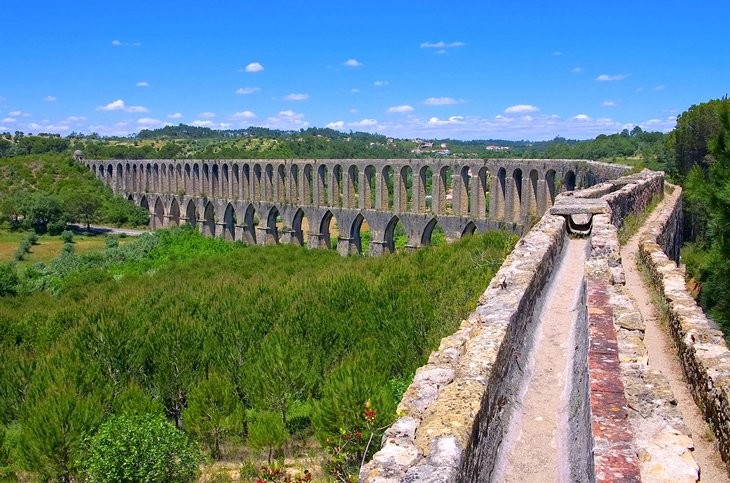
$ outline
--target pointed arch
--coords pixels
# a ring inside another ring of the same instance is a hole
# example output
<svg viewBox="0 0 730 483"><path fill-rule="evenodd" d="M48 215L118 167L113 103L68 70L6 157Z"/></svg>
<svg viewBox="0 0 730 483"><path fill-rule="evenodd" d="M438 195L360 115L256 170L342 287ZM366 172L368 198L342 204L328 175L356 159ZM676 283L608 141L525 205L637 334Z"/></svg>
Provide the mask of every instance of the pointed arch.
<svg viewBox="0 0 730 483"><path fill-rule="evenodd" d="M267 244L272 242L278 245L279 241L279 232L277 222L280 216L279 210L274 206L269 211L267 218Z"/></svg>
<svg viewBox="0 0 730 483"><path fill-rule="evenodd" d="M197 227L198 218L197 211L194 201L191 198L188 202L186 209L186 223L193 227Z"/></svg>
<svg viewBox="0 0 730 483"><path fill-rule="evenodd" d="M337 240L339 236L339 227L336 218L330 210L327 210L323 216L319 228L319 232L322 236L322 242L323 248L329 248L334 249L337 245ZM332 224L332 220L334 220L334 224Z"/></svg>
<svg viewBox="0 0 730 483"><path fill-rule="evenodd" d="M212 202L208 201L205 206L203 217L203 234L208 236L215 237L216 233L215 214L215 210Z"/></svg>
<svg viewBox="0 0 730 483"><path fill-rule="evenodd" d="M550 206L553 206L557 192L556 185L556 171L553 169L551 169L546 172L545 178L547 190L548 193Z"/></svg>
<svg viewBox="0 0 730 483"><path fill-rule="evenodd" d="M476 225L473 221L469 221L462 232L461 235L462 238L473 235L473 234L478 233L478 230Z"/></svg>
<svg viewBox="0 0 730 483"><path fill-rule="evenodd" d="M366 247L363 238L364 228L366 228L367 233L367 241L369 245L369 228L366 220L362 214L359 212L354 221L350 230L350 236L353 240L359 254L367 253L369 246Z"/></svg>
<svg viewBox="0 0 730 483"><path fill-rule="evenodd" d="M235 228L237 223L235 211L231 203L228 203L225 210L223 219L224 225L223 229L224 239L231 241L235 241Z"/></svg>
<svg viewBox="0 0 730 483"><path fill-rule="evenodd" d="M292 243L297 243L301 246L305 246L306 237L303 229L305 222L308 229L308 220L306 220L306 216L303 210L300 207L295 213L293 218L292 225Z"/></svg>
<svg viewBox="0 0 730 483"><path fill-rule="evenodd" d="M395 252L396 247L395 244L395 237L396 227L399 223L402 224L398 216L393 216L389 221L385 228L384 235L384 248L391 253Z"/></svg>
<svg viewBox="0 0 730 483"><path fill-rule="evenodd" d="M178 202L176 198L173 198L170 207L169 224L172 226L179 226L180 222L180 207Z"/></svg>
<svg viewBox="0 0 730 483"><path fill-rule="evenodd" d="M256 211L252 204L249 203L244 214L244 225L243 227L244 241L249 244L256 244L256 230L257 220Z"/></svg>
<svg viewBox="0 0 730 483"><path fill-rule="evenodd" d="M571 191L575 190L576 186L576 175L574 171L568 170L565 175L564 180L563 187L564 185L564 191Z"/></svg>

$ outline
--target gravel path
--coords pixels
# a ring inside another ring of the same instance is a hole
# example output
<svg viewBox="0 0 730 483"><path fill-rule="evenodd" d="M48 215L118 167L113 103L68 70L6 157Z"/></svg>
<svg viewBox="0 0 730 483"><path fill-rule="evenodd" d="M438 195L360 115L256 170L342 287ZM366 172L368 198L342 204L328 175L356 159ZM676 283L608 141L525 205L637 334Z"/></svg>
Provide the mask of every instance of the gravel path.
<svg viewBox="0 0 730 483"><path fill-rule="evenodd" d="M672 343L666 327L658 319L655 308L651 300L651 295L637 266L639 233L643 232L643 228L621 248L621 253L626 280L626 284L637 303L645 323L646 328L644 342L647 347L650 367L660 370L667 378L685 422L692 432L692 436L695 446L694 457L700 467L701 482L728 482L725 467L714 445L714 439L691 395L691 390L685 381L681 367L677 358L677 352ZM662 204L654 210L648 221L654 220L660 212ZM678 190L673 194L667 194L663 204L678 194Z"/></svg>

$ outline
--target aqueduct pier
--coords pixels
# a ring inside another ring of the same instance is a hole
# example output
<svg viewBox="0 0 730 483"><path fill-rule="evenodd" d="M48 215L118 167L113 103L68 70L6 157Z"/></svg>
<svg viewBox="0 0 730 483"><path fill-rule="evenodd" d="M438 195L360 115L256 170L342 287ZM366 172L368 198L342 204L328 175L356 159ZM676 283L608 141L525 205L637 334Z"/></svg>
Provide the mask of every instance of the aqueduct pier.
<svg viewBox="0 0 730 483"><path fill-rule="evenodd" d="M117 194L125 196L149 210L151 229L187 223L197 227L205 234L254 244L305 243L311 248L333 247L334 218L338 228L337 250L342 254L362 253L361 228L366 221L370 229L370 255L394 251L394 230L400 221L407 235L407 250L428 244L438 224L449 241L477 231L504 229L523 235L524 227L539 219L553 204L557 194L620 177L627 167L584 160L480 159L414 159L280 160L250 159L245 160L84 160L85 164Z"/></svg>

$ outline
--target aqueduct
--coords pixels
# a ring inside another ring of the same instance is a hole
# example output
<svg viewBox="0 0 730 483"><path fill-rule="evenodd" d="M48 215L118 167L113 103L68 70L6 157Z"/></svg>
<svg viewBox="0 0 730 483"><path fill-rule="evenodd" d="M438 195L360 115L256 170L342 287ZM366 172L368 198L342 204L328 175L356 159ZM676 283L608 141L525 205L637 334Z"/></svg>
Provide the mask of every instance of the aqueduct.
<svg viewBox="0 0 730 483"><path fill-rule="evenodd" d="M86 165L119 195L124 195L149 211L151 229L189 223L208 235L259 244L290 243L306 244L313 249L334 247L333 237L337 223L337 249L341 254L362 253L361 229L366 221L370 231L370 255L376 255L394 250L394 231L398 221L402 224L408 239L406 249L412 249L429 244L436 225L440 226L449 241L477 231L506 229L522 235L523 227L540 218L553 204L558 193L592 185L622 175L626 167L583 160L454 159L326 160L85 160Z"/></svg>

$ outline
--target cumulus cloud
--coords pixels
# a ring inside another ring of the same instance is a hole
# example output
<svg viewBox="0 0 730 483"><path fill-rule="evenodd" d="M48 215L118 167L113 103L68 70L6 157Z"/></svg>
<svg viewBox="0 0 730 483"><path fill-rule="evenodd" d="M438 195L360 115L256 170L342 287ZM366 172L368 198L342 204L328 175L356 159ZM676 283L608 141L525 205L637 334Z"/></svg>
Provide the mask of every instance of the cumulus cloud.
<svg viewBox="0 0 730 483"><path fill-rule="evenodd" d="M334 121L336 122L331 122L329 123L325 126L326 128L338 130L343 128L345 124L343 121Z"/></svg>
<svg viewBox="0 0 730 483"><path fill-rule="evenodd" d="M122 45L121 41L114 39L116 40L112 40L112 45L116 46L120 46Z"/></svg>
<svg viewBox="0 0 730 483"><path fill-rule="evenodd" d="M383 87L388 85L389 83L388 81L378 80L377 80L372 84L376 87Z"/></svg>
<svg viewBox="0 0 730 483"><path fill-rule="evenodd" d="M459 41L449 42L440 41L438 42L422 42L420 45L421 48L426 48L445 49L458 47L462 47L466 45L464 42Z"/></svg>
<svg viewBox="0 0 730 483"><path fill-rule="evenodd" d="M234 119L251 119L256 117L255 113L251 111L245 110L247 111L235 112L231 117Z"/></svg>
<svg viewBox="0 0 730 483"><path fill-rule="evenodd" d="M275 116L267 117L267 123L264 127L280 129L297 129L306 127L310 124L304 119L304 115L290 110L281 111Z"/></svg>
<svg viewBox="0 0 730 483"><path fill-rule="evenodd" d="M431 117L428 121L428 126L440 126L454 124L459 124L464 120L464 116L451 116L447 119L441 119L437 117Z"/></svg>
<svg viewBox="0 0 730 483"><path fill-rule="evenodd" d="M227 129L231 127L231 124L222 122L217 123L210 120L196 120L191 123L192 126L199 127L206 127L214 129Z"/></svg>
<svg viewBox="0 0 730 483"><path fill-rule="evenodd" d="M431 97L424 100L423 104L432 106L453 105L462 103L463 101L459 100L449 97Z"/></svg>
<svg viewBox="0 0 730 483"><path fill-rule="evenodd" d="M614 107L616 106L616 102L612 100L604 100L601 105L604 107Z"/></svg>
<svg viewBox="0 0 730 483"><path fill-rule="evenodd" d="M13 123L17 122L17 119L12 117L7 117L1 120L0 121L0 122L7 123Z"/></svg>
<svg viewBox="0 0 730 483"><path fill-rule="evenodd" d="M235 93L241 95L246 95L254 93L260 91L260 87L241 87L236 90Z"/></svg>
<svg viewBox="0 0 730 483"><path fill-rule="evenodd" d="M138 112L147 112L148 110L143 106L127 106L122 99L118 99L106 105L97 107L97 110L104 111L121 111L133 113Z"/></svg>
<svg viewBox="0 0 730 483"><path fill-rule="evenodd" d="M504 112L508 114L514 114L518 113L520 114L538 112L540 109L536 106L529 104L520 104L507 107Z"/></svg>
<svg viewBox="0 0 730 483"><path fill-rule="evenodd" d="M604 74L602 74L597 77L596 78L597 81L607 82L614 81L618 81L622 80L626 78L626 75L622 74L610 75Z"/></svg>
<svg viewBox="0 0 730 483"><path fill-rule="evenodd" d="M289 101L303 101L308 99L309 98L309 94L303 93L291 93L284 97L283 99Z"/></svg>
<svg viewBox="0 0 730 483"><path fill-rule="evenodd" d="M174 112L176 113L168 114L168 116L167 117L171 119L178 119L182 118L182 113L178 112Z"/></svg>
<svg viewBox="0 0 730 483"><path fill-rule="evenodd" d="M137 82L136 85L138 87L150 87L150 84L148 82L144 81L139 81L141 82Z"/></svg>
<svg viewBox="0 0 730 483"><path fill-rule="evenodd" d="M585 114L578 114L574 116L573 115L572 119L580 121L590 121L591 119L591 117Z"/></svg>
<svg viewBox="0 0 730 483"><path fill-rule="evenodd" d="M18 110L10 112L7 114L12 117L30 117L30 115L29 113Z"/></svg>
<svg viewBox="0 0 730 483"><path fill-rule="evenodd" d="M199 113L198 116L199 117L203 119L211 119L215 117L216 117L216 113L212 112L201 112L203 113Z"/></svg>
<svg viewBox="0 0 730 483"><path fill-rule="evenodd" d="M372 127L377 125L378 124L377 120L373 119L370 119L366 118L355 122L349 123L349 126L363 128Z"/></svg>
<svg viewBox="0 0 730 483"><path fill-rule="evenodd" d="M247 65L244 70L249 73L254 73L259 72L264 70L264 68L262 64L258 62L252 62Z"/></svg>
<svg viewBox="0 0 730 483"><path fill-rule="evenodd" d="M348 59L342 64L349 67L359 67L363 65L362 63L355 59Z"/></svg>
<svg viewBox="0 0 730 483"><path fill-rule="evenodd" d="M65 118L65 122L71 123L75 123L85 121L87 118L84 116L69 116Z"/></svg>
<svg viewBox="0 0 730 483"><path fill-rule="evenodd" d="M128 47L137 47L141 46L141 42L124 42L117 39L115 39L111 41L112 45L117 47L121 46Z"/></svg>
<svg viewBox="0 0 730 483"><path fill-rule="evenodd" d="M49 102L54 102L58 99L54 96L49 96L51 95L44 97L44 101Z"/></svg>
<svg viewBox="0 0 730 483"><path fill-rule="evenodd" d="M387 109L388 114L389 113L404 113L411 112L415 109L412 106L408 105L399 105L397 106L393 106Z"/></svg>

